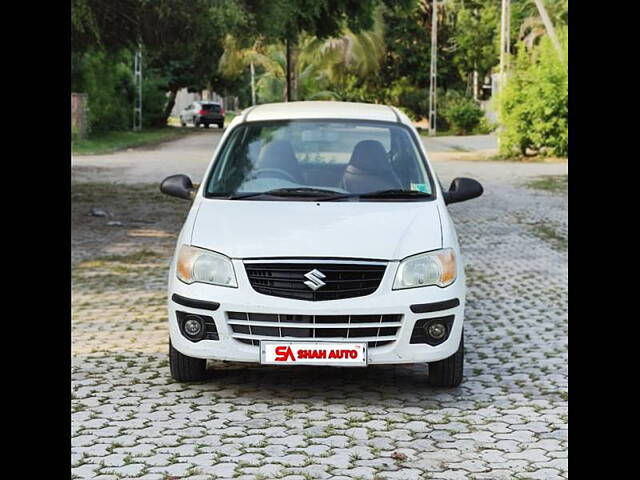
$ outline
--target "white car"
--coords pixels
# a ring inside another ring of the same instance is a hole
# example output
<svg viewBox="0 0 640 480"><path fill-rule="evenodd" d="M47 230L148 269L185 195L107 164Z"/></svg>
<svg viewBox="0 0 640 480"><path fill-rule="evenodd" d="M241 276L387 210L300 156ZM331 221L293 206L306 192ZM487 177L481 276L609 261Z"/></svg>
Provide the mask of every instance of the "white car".
<svg viewBox="0 0 640 480"><path fill-rule="evenodd" d="M335 102L295 102L260 105L246 109L230 123L197 190L185 174L167 177L159 188L167 194L194 201L180 233L169 273L170 372L177 381L197 381L206 378L206 359L290 366L303 365L355 366L386 364L428 363L430 383L450 388L461 384L463 368L463 326L466 288L464 268L456 233L445 204L477 197L484 191L478 181L457 177L444 192L433 171L420 138L409 119L398 109L382 105Z"/></svg>

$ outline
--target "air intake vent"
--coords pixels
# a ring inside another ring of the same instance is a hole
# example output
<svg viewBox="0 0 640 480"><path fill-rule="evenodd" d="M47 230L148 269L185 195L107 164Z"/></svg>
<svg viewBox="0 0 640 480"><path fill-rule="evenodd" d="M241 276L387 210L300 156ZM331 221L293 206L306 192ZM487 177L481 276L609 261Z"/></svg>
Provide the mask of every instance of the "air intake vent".
<svg viewBox="0 0 640 480"><path fill-rule="evenodd" d="M305 315L235 312L227 312L227 321L233 332L233 338L241 342L257 346L261 340L274 340L278 339L295 340L300 339L334 341L366 341L371 348L388 344L397 340L397 334L402 322L402 315L398 314L366 315Z"/></svg>
<svg viewBox="0 0 640 480"><path fill-rule="evenodd" d="M321 261L301 263L276 262L272 263L250 262L245 262L246 273L254 290L262 294L273 296L312 301L323 301L359 297L369 295L376 291L384 275L386 264L378 262L337 263Z"/></svg>

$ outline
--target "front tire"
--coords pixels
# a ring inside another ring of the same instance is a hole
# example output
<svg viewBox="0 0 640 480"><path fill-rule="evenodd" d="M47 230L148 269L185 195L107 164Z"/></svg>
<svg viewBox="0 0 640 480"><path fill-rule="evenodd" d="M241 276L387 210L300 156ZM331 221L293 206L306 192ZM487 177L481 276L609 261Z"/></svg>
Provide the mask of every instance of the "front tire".
<svg viewBox="0 0 640 480"><path fill-rule="evenodd" d="M169 359L171 376L178 382L190 382L201 381L205 379L206 365L206 360L204 359L192 358L181 353L173 347L170 340L169 347Z"/></svg>
<svg viewBox="0 0 640 480"><path fill-rule="evenodd" d="M428 378L430 385L438 387L451 388L459 386L461 384L463 377L464 353L464 330L460 340L459 347L455 354L445 359L435 362L429 363L429 371Z"/></svg>

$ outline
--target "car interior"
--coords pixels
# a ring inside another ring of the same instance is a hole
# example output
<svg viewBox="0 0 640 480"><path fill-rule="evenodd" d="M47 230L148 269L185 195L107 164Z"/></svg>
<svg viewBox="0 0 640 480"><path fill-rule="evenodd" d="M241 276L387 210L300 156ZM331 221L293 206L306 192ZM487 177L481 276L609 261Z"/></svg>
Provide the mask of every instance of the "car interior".
<svg viewBox="0 0 640 480"><path fill-rule="evenodd" d="M305 124L299 127L265 126L251 126L236 130L231 136L212 175L207 188L210 194L230 192L261 192L281 188L317 188L357 194L385 190L418 190L428 193L432 190L427 171L416 146L408 133L397 127L392 128L372 126L330 126Z"/></svg>
<svg viewBox="0 0 640 480"><path fill-rule="evenodd" d="M381 142L374 140L363 140L357 143L347 163L307 162L300 162L290 142L286 140L274 140L261 147L253 173L253 178L271 177L290 181L305 186L319 186L336 188L353 193L363 193L373 191L391 189L409 189L411 183L424 183L422 176L415 166L415 161L406 159L407 152L395 151L387 152Z"/></svg>

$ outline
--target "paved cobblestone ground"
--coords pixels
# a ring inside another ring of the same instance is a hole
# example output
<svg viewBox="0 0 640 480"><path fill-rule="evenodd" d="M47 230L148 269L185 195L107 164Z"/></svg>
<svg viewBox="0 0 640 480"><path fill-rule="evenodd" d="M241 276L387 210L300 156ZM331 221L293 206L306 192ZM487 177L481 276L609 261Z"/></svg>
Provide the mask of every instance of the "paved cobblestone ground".
<svg viewBox="0 0 640 480"><path fill-rule="evenodd" d="M479 178L486 188L484 197L449 207L457 227L470 279L465 327L465 380L459 389L435 389L427 385L425 365L358 369L249 367L230 363L210 365L210 381L184 385L171 380L168 367L165 292L167 266L179 227L188 207L188 203L160 197L156 185L115 185L75 183L73 192L72 379L72 478L119 479L345 479L546 479L567 477L567 195L527 189L524 177L510 172L508 163L499 171L485 163L447 162L435 165L445 186L456 173ZM86 216L91 207L104 207L111 216L106 218ZM123 222L121 227L105 225L110 219Z"/></svg>

